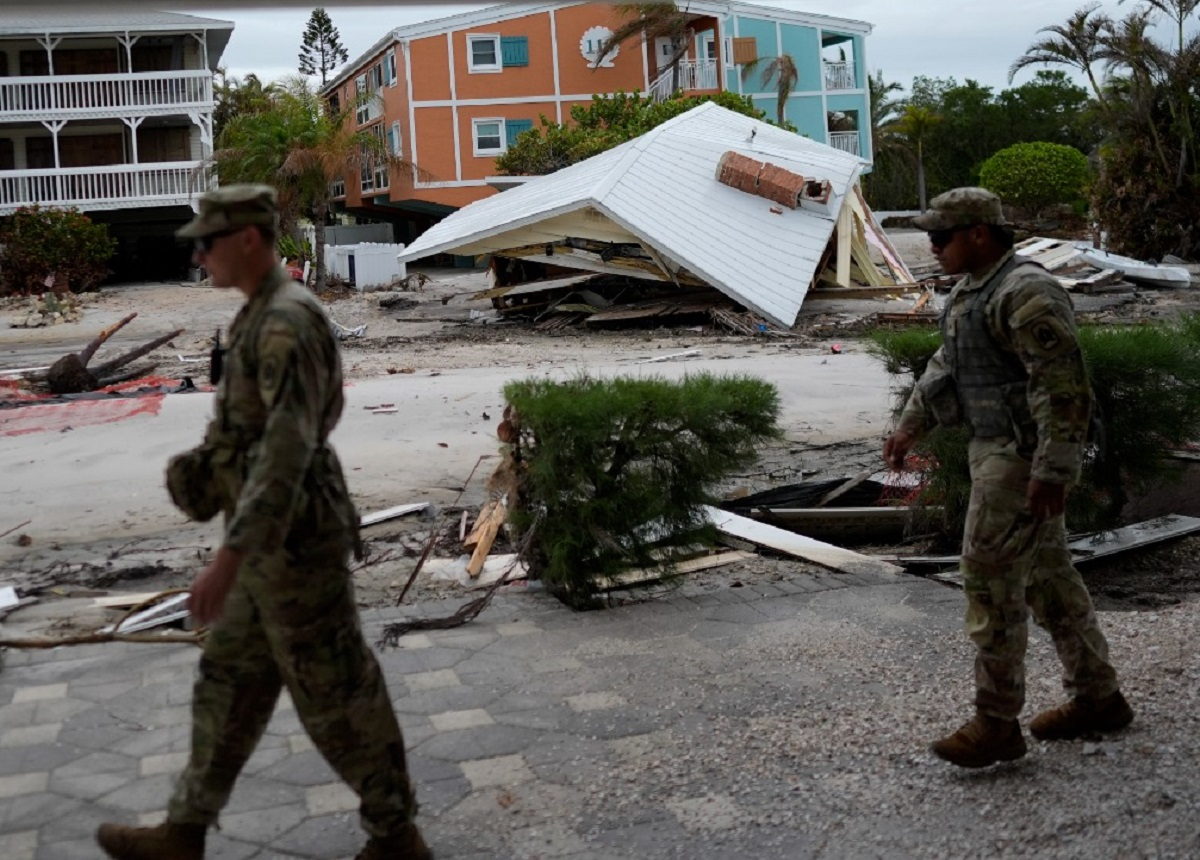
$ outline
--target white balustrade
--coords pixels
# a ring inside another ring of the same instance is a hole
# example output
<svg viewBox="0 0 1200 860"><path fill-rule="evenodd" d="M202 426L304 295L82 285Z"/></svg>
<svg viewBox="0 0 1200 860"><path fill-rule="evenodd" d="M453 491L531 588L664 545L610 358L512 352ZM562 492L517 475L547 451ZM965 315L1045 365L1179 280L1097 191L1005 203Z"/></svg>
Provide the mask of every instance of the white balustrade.
<svg viewBox="0 0 1200 860"><path fill-rule="evenodd" d="M857 88L855 65L853 62L825 62L824 66L825 72L825 90L852 90Z"/></svg>
<svg viewBox="0 0 1200 860"><path fill-rule="evenodd" d="M213 101L212 74L207 71L181 71L126 74L22 77L0 77L0 119L10 121L24 118L41 119L112 116L116 113L139 115L172 113L191 108L211 108Z"/></svg>
<svg viewBox="0 0 1200 860"><path fill-rule="evenodd" d="M37 203L46 206L76 207L86 210L92 210L162 205L188 205L197 194L207 190L209 184L204 174L198 171L199 162L166 162L132 165L109 165L98 167L0 171L0 214L9 214L19 208Z"/></svg>
<svg viewBox="0 0 1200 860"><path fill-rule="evenodd" d="M848 132L830 132L829 137L829 145L841 151L854 155L860 155L859 134L856 130Z"/></svg>
<svg viewBox="0 0 1200 860"><path fill-rule="evenodd" d="M716 60L701 60L697 61L685 60L679 63L677 69L663 68L658 77L651 85L649 95L656 101L664 101L670 98L676 90L686 91L719 89L719 80Z"/></svg>

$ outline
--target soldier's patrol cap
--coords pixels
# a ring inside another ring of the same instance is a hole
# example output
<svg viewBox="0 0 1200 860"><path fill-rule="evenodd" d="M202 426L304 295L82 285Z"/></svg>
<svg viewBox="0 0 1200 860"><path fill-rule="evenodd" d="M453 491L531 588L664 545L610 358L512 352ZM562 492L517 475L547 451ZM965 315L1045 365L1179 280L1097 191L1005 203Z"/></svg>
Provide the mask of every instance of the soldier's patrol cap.
<svg viewBox="0 0 1200 860"><path fill-rule="evenodd" d="M183 238L198 238L239 229L253 224L278 230L279 217L276 189L266 185L254 184L233 184L203 194L199 199L198 213L188 224L176 231L176 235Z"/></svg>
<svg viewBox="0 0 1200 860"><path fill-rule="evenodd" d="M1006 225L1000 198L992 192L978 187L960 187L946 192L934 198L926 212L912 219L912 224L919 229L926 231L946 230L977 225Z"/></svg>

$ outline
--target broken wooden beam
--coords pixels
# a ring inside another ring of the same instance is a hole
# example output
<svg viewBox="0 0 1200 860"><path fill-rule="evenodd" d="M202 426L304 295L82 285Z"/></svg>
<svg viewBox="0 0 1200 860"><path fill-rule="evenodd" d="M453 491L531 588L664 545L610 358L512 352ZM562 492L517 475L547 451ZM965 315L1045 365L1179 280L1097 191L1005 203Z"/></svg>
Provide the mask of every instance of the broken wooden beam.
<svg viewBox="0 0 1200 860"><path fill-rule="evenodd" d="M762 546L768 547L838 571L854 574L894 575L902 573L903 569L896 565L744 517L705 505L705 510L710 520L719 532Z"/></svg>

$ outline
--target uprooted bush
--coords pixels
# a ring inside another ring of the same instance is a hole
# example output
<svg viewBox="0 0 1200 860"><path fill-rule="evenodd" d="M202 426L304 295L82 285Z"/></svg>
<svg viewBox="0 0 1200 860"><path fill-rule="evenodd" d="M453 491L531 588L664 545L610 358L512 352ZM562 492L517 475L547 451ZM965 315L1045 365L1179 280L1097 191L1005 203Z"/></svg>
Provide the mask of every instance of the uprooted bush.
<svg viewBox="0 0 1200 860"><path fill-rule="evenodd" d="M701 506L716 502L711 489L731 472L755 462L757 445L780 434L776 424L780 407L776 387L753 377L697 374L677 382L656 378L597 379L583 376L567 382L533 379L509 383L504 389L509 424L514 428L513 455L519 465L517 500L509 498L514 525L529 536L527 556L531 573L572 607L597 607L602 581L630 568L656 568L669 577L673 561L692 547L710 542L714 535Z"/></svg>
<svg viewBox="0 0 1200 860"><path fill-rule="evenodd" d="M51 291L61 295L68 291L83 292L94 289L107 274L107 265L116 249L116 240L110 237L106 225L93 223L89 217L74 209L45 208L35 205L21 208L0 223L0 294L27 294Z"/></svg>
<svg viewBox="0 0 1200 860"><path fill-rule="evenodd" d="M1200 315L1189 315L1175 321L1134 326L1082 326L1080 341L1093 390L1097 419L1086 454L1080 485L1069 495L1067 517L1069 529L1090 530L1117 526L1127 501L1173 475L1170 452L1198 440L1200 429ZM923 506L941 505L943 513L940 523L945 537L955 539L962 533L970 487L967 453L968 433L962 428L938 428L921 441L914 452L918 463L928 462L927 483L916 502ZM889 373L907 378L898 386L897 415L942 339L939 332L924 330L878 331L871 335L870 352L883 361Z"/></svg>

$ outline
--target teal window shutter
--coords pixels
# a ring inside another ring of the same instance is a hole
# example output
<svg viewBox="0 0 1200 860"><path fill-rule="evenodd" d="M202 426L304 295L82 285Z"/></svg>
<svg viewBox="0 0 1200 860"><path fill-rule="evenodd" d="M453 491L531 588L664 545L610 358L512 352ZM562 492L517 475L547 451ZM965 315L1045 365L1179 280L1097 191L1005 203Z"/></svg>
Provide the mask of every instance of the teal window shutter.
<svg viewBox="0 0 1200 860"><path fill-rule="evenodd" d="M529 66L529 60L528 41L527 37L502 37L501 43L502 67Z"/></svg>
<svg viewBox="0 0 1200 860"><path fill-rule="evenodd" d="M533 125L533 120L510 120L505 121L506 133L506 140L507 146L513 146L518 136L524 132L532 129Z"/></svg>

